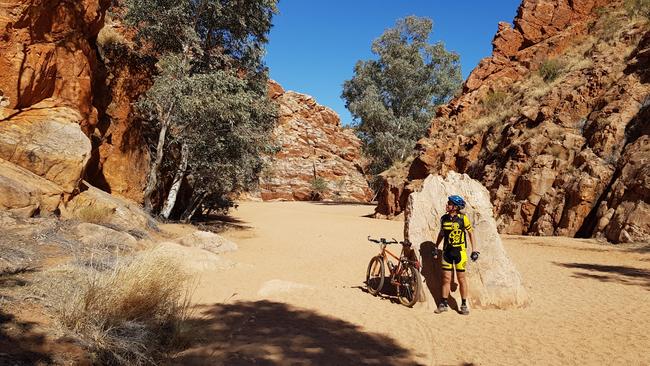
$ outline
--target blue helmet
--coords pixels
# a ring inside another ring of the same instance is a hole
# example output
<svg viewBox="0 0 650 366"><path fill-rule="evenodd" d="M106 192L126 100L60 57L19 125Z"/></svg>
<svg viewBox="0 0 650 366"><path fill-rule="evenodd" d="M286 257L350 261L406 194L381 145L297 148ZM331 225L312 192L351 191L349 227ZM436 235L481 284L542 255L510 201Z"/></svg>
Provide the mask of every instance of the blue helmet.
<svg viewBox="0 0 650 366"><path fill-rule="evenodd" d="M448 197L448 201L459 208L459 209L463 209L466 205L466 204L464 200L461 196L455 195L453 195Z"/></svg>

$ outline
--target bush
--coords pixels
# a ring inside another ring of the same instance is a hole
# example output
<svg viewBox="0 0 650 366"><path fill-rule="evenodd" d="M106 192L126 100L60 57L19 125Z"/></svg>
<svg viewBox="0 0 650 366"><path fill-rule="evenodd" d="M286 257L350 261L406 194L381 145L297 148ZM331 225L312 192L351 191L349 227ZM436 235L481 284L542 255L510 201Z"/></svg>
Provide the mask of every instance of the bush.
<svg viewBox="0 0 650 366"><path fill-rule="evenodd" d="M543 62L540 66L538 72L540 77L546 82L551 82L558 78L561 74L564 68L564 64L558 60L554 59L550 59Z"/></svg>
<svg viewBox="0 0 650 366"><path fill-rule="evenodd" d="M101 224L109 222L114 212L114 209L106 207L94 206L87 206L80 209L76 214L77 218L82 221L85 222L97 224Z"/></svg>
<svg viewBox="0 0 650 366"><path fill-rule="evenodd" d="M507 94L502 91L496 90L494 91L489 91L486 95L481 102L481 104L487 113L491 113L496 112L502 108L505 104L507 98Z"/></svg>
<svg viewBox="0 0 650 366"><path fill-rule="evenodd" d="M316 193L321 195L328 191L328 187L327 183L323 178L319 177L315 177L311 182L311 186L312 192Z"/></svg>
<svg viewBox="0 0 650 366"><path fill-rule="evenodd" d="M75 267L72 277L81 277L81 282L72 280L65 281L71 288L65 289L67 296L61 296L55 306L59 311L60 319L64 326L75 332L86 347L96 355L98 364L120 364L127 365L151 363L162 354L164 349L173 346L178 339L180 326L188 314L189 296L185 289L189 277L178 268L178 263L172 258L149 252L140 255L129 262L116 265L113 269L102 272Z"/></svg>

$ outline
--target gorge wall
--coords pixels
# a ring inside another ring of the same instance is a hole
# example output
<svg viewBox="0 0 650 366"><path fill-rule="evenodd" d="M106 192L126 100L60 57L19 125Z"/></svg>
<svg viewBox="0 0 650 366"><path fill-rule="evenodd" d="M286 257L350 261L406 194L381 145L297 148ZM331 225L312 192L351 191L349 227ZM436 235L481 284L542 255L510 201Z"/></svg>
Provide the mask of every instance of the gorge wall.
<svg viewBox="0 0 650 366"><path fill-rule="evenodd" d="M372 194L364 175L365 161L361 155L361 143L351 129L342 127L338 115L332 110L319 104L310 96L290 91L284 91L280 85L272 81L269 85L269 96L279 104L278 122L273 134L279 152L267 157L267 166L260 180L259 197L264 200L333 200L367 202L372 199Z"/></svg>
<svg viewBox="0 0 650 366"><path fill-rule="evenodd" d="M418 190L423 179L430 174L445 174L450 171L465 173L482 182L489 190L500 232L506 234L552 235L586 237L604 237L613 242L641 241L650 239L650 150L649 123L650 87L648 83L650 35L647 19L630 17L619 1L523 0L513 26L502 22L494 39L492 56L481 61L465 82L462 94L440 109L432 123L427 136L417 143L414 162L401 175L385 177L376 213L380 217L394 217L404 209L409 193Z"/></svg>

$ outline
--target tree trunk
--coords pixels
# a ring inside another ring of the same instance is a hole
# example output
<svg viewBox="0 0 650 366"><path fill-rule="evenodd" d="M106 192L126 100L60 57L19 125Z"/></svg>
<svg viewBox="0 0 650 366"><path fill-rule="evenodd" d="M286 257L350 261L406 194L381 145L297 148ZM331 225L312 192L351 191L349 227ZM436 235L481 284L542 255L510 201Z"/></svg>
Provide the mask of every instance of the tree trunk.
<svg viewBox="0 0 650 366"><path fill-rule="evenodd" d="M183 214L181 216L181 222L186 223L190 221L190 220L194 215L196 211L201 205L206 195L205 193L201 193L193 199L191 205L187 207Z"/></svg>
<svg viewBox="0 0 650 366"><path fill-rule="evenodd" d="M144 202L145 210L151 214L153 207L151 200L152 195L157 188L159 172L163 157L165 140L167 131L172 122L170 118L174 107L174 101L170 101L166 113L163 107L157 103L155 104L156 110L161 126L156 151L156 158L153 163L150 172L149 172L147 184L144 191Z"/></svg>
<svg viewBox="0 0 650 366"><path fill-rule="evenodd" d="M177 196L179 190L187 169L189 153L189 149L186 143L183 143L181 149L181 161L174 177L174 180L160 215L165 219L168 219L175 204Z"/></svg>
<svg viewBox="0 0 650 366"><path fill-rule="evenodd" d="M149 173L146 187L144 191L144 207L146 211L151 213L153 208L151 197L157 186L159 172L161 164L163 158L164 146L168 124L166 121L162 126L159 136L156 151L156 157L152 164L151 169Z"/></svg>

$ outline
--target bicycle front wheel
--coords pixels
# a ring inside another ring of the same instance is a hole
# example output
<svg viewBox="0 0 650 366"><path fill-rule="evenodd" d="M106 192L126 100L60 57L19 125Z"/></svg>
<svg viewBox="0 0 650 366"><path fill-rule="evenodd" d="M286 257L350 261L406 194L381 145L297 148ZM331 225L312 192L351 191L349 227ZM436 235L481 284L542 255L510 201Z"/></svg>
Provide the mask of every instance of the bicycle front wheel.
<svg viewBox="0 0 650 366"><path fill-rule="evenodd" d="M411 307L417 302L420 292L421 281L419 271L411 264L405 266L402 272L400 273L398 295L400 301L404 306Z"/></svg>
<svg viewBox="0 0 650 366"><path fill-rule="evenodd" d="M385 271L383 258L379 256L375 256L370 260L367 271L366 280L367 289L369 293L373 295L377 295L383 287L384 281L384 275Z"/></svg>

